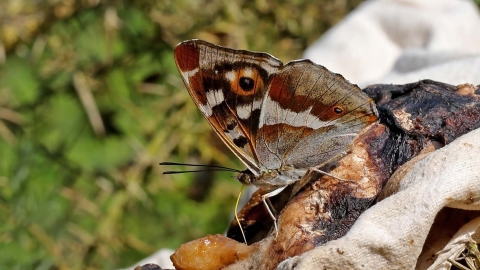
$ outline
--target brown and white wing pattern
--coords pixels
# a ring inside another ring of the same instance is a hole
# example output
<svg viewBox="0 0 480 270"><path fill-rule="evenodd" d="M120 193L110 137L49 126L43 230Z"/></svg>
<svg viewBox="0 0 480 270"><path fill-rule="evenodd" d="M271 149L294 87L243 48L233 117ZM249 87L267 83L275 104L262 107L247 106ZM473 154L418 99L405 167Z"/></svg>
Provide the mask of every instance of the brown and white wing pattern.
<svg viewBox="0 0 480 270"><path fill-rule="evenodd" d="M350 147L354 139L361 130L377 120L377 113L373 101L356 86L350 83L340 75L332 73L322 66L315 64L308 60L293 61L285 65L274 57L268 54L226 48L198 40L191 40L180 43L175 49L175 61L190 94L199 109L223 141L243 162L254 175L253 183L258 185L283 186L298 180L299 176L308 168L320 166L337 158ZM293 168L297 171L289 175L284 173L283 168ZM278 172L278 177L272 177L271 171Z"/></svg>

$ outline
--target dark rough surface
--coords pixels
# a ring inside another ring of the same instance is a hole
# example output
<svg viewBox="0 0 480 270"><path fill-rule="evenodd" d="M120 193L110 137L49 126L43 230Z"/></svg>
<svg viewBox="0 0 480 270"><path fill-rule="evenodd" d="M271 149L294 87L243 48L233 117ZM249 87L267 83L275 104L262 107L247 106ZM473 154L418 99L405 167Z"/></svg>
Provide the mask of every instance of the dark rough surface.
<svg viewBox="0 0 480 270"><path fill-rule="evenodd" d="M419 153L429 143L434 143L444 145L449 143L458 137L480 126L480 91L478 87L468 96L458 91L458 87L430 80L423 80L418 82L404 85L375 85L367 87L363 91L375 100L380 117L380 122L388 127L390 131L389 140L390 147L383 153L383 159L389 162L392 172ZM404 112L411 126L402 125L398 116Z"/></svg>
<svg viewBox="0 0 480 270"><path fill-rule="evenodd" d="M319 246L331 241L339 238L346 234L355 221L363 211L374 203L374 198L358 198L350 194L346 194L344 188L340 188L338 189L334 189L329 198L328 197L328 202L323 205L322 213L330 213L329 218L323 218L319 217L316 221L313 230L316 231L323 231L324 233L314 237L313 242L314 246ZM339 183L340 186L343 183Z"/></svg>
<svg viewBox="0 0 480 270"><path fill-rule="evenodd" d="M399 158L398 162L402 163L409 159L421 149L425 140L433 140L444 145L450 143L458 137L480 126L480 90L477 86L470 95L463 94L458 91L459 87L430 80L424 80L419 82L403 85L375 85L365 88L364 92L376 101L381 123L387 125L393 134L392 140L398 141L398 150L394 152ZM398 116L398 111L406 112L412 127L407 128L399 123ZM409 143L410 147L401 146Z"/></svg>

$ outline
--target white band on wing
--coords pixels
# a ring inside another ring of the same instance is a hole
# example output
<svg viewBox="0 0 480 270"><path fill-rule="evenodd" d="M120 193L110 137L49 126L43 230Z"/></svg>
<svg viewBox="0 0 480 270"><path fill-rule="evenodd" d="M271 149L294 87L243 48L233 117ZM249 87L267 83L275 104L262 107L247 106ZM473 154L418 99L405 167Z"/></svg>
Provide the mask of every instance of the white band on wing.
<svg viewBox="0 0 480 270"><path fill-rule="evenodd" d="M272 100L268 94L264 102L265 109L263 108L260 116L259 129L265 125L286 124L295 127L308 127L313 129L317 129L321 127L328 126L333 124L337 121L322 121L316 116L310 113L313 107L313 105L300 112L296 112L289 109L282 108L278 102Z"/></svg>
<svg viewBox="0 0 480 270"><path fill-rule="evenodd" d="M202 113L208 117L212 116L213 111L212 110L214 107L224 102L224 95L222 89L215 90L211 89L205 92L207 97L207 104L197 104Z"/></svg>
<svg viewBox="0 0 480 270"><path fill-rule="evenodd" d="M251 115L252 112L257 109L260 109L262 104L262 100L260 99L256 100L254 100L253 103L249 104L241 105L237 105L236 110L237 114L240 119L248 119Z"/></svg>

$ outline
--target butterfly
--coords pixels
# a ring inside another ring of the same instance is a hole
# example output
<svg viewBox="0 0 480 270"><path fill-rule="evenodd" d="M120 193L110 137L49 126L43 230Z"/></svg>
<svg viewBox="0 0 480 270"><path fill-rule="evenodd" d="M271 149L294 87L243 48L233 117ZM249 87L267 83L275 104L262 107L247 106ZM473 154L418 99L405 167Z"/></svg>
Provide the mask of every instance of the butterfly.
<svg viewBox="0 0 480 270"><path fill-rule="evenodd" d="M310 168L319 168L338 159L351 148L353 140L362 129L377 121L378 117L374 102L355 85L350 83L340 75L331 72L324 67L307 60L297 60L284 64L271 54L232 49L216 45L200 40L188 40L177 45L174 51L176 64L191 97L203 115L221 139L236 156L243 162L248 169L238 174L237 179L244 184L252 184L259 187L268 187L271 191L265 197L274 196L287 186L300 180Z"/></svg>

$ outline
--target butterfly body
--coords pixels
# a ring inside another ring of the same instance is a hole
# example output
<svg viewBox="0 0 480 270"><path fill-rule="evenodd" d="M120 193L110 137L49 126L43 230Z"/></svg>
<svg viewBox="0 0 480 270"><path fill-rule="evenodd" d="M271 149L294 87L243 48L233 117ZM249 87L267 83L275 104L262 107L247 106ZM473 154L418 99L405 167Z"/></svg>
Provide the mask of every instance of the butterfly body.
<svg viewBox="0 0 480 270"><path fill-rule="evenodd" d="M204 116L230 150L238 156L248 169L236 177L241 183L265 187L282 187L297 182L312 167L319 167L337 159L348 150L357 134L364 128L378 120L374 102L355 85L351 84L340 75L331 72L322 66L315 64L308 60L298 60L284 64L270 54L230 49L199 40L190 40L180 43L175 49L175 60L190 95Z"/></svg>

